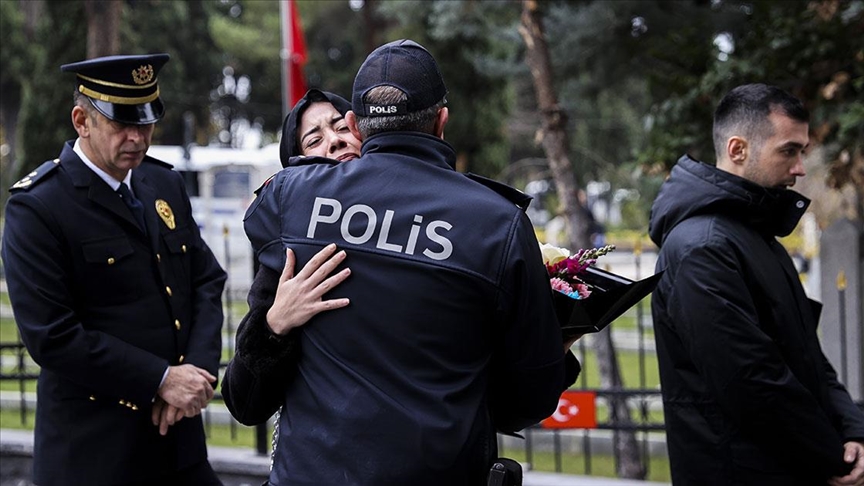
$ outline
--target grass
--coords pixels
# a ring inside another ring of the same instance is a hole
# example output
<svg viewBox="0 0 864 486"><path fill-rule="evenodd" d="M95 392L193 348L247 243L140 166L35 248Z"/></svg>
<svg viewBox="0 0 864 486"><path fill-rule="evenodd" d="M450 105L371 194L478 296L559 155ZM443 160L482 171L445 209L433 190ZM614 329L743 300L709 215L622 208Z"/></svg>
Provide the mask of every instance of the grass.
<svg viewBox="0 0 864 486"><path fill-rule="evenodd" d="M17 429L32 430L34 427L35 413L35 409L28 409L23 417L19 409L11 409L5 408L0 411L0 428L9 429Z"/></svg>
<svg viewBox="0 0 864 486"><path fill-rule="evenodd" d="M18 392L20 388L19 382L15 380L2 380L0 383L0 390L5 391L13 391ZM28 380L24 382L25 392L36 392L36 380Z"/></svg>
<svg viewBox="0 0 864 486"><path fill-rule="evenodd" d="M249 427L238 424L233 428L228 425L218 425L212 424L206 427L207 433L207 441L209 445L225 447L242 447L251 449L255 447L255 431L253 427ZM0 428L24 430L31 430L34 428L35 410L28 410L22 421L22 416L19 409L4 409L0 411Z"/></svg>
<svg viewBox="0 0 864 486"><path fill-rule="evenodd" d="M624 388L637 388L660 389L659 371L656 356L653 352L646 350L641 360L638 351L627 351L617 350L618 365L621 371ZM573 388L601 388L599 366L597 361L596 354L589 346L585 346L584 355L582 353L579 344L572 349L582 366L582 371Z"/></svg>
<svg viewBox="0 0 864 486"><path fill-rule="evenodd" d="M207 435L207 443L212 446L229 447L242 447L251 449L255 449L255 428L237 424L233 427L226 425L214 425L212 424L206 427ZM268 441L272 434L272 430L268 430Z"/></svg>
<svg viewBox="0 0 864 486"><path fill-rule="evenodd" d="M558 472L566 474L584 475L608 477L617 477L615 460L613 456L593 453L589 456L575 453L562 453L560 460L560 465L556 465L555 454L551 451L533 451L530 464L531 471ZM671 474L668 459L664 457L651 457L649 460L646 480L661 482L671 482ZM527 464L527 455L524 447L499 450L499 455Z"/></svg>
<svg viewBox="0 0 864 486"><path fill-rule="evenodd" d="M11 316L7 317L0 317L0 342L7 343L13 343L18 341L18 332L14 320Z"/></svg>
<svg viewBox="0 0 864 486"><path fill-rule="evenodd" d="M228 335L228 329L227 325L223 325L223 332L229 338L229 342L224 345L222 351L222 361L227 362L232 356L234 344L234 335L241 318L248 310L248 304L244 301L232 302L230 322L231 335ZM19 337L17 327L12 316L3 314L0 318L0 343L15 343L19 342ZM6 293L0 293L0 300L5 299L8 305L8 297ZM0 381L0 389L4 389L2 383Z"/></svg>

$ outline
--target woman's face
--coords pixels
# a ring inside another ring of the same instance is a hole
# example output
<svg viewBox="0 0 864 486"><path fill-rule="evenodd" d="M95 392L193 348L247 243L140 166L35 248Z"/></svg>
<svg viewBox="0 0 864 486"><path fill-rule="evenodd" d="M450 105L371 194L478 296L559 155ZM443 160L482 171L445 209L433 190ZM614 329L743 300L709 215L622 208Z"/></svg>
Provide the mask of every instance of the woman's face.
<svg viewBox="0 0 864 486"><path fill-rule="evenodd" d="M297 131L298 135L298 143L302 156L320 156L338 160L342 162L354 159L359 157L361 143L350 131L343 116L328 102L314 102L304 111Z"/></svg>

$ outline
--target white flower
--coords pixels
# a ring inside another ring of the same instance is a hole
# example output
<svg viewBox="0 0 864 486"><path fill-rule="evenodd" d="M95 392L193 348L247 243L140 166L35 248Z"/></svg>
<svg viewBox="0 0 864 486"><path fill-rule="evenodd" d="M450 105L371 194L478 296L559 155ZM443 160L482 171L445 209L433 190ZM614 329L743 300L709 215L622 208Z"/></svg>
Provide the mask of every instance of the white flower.
<svg viewBox="0 0 864 486"><path fill-rule="evenodd" d="M540 246L542 256L545 264L548 265L552 265L571 256L568 249L553 246L543 242Z"/></svg>

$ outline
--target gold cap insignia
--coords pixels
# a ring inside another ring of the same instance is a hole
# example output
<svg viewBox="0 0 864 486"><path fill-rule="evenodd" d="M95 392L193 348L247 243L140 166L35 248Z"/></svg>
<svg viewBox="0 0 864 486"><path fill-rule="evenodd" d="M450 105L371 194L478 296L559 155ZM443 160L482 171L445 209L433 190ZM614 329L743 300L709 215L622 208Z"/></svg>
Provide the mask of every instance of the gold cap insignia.
<svg viewBox="0 0 864 486"><path fill-rule="evenodd" d="M173 230L176 226L174 215L172 210L169 205L166 201L158 198L155 202L155 206L157 214L159 215L169 229Z"/></svg>
<svg viewBox="0 0 864 486"><path fill-rule="evenodd" d="M142 65L136 69L133 69L132 74L133 80L135 84L140 85L148 83L153 80L154 74L154 70L151 64L146 65Z"/></svg>

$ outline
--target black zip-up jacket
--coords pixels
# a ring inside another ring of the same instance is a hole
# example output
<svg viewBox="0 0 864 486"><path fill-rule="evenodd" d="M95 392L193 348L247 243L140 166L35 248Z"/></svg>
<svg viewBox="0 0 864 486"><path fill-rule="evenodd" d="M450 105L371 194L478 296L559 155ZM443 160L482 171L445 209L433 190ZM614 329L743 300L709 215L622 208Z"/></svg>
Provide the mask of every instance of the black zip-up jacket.
<svg viewBox="0 0 864 486"><path fill-rule="evenodd" d="M562 341L551 298L551 290L532 227L523 210L499 194L453 170L454 150L441 139L414 132L375 135L364 142L361 158L344 164L314 163L284 169L264 187L246 215L246 230L267 278L257 277L249 305L260 314L247 316L238 336L237 354L224 378L223 393L234 415L248 423L261 422L283 404L278 448L270 481L275 485L366 484L458 485L481 484L496 453L496 429L510 433L539 422L554 411L561 391L576 377L566 375ZM350 297L349 307L319 314L282 343L272 340L265 326L261 301L271 301L287 245L296 252L298 268L330 241L347 251L352 276L326 297Z"/></svg>
<svg viewBox="0 0 864 486"><path fill-rule="evenodd" d="M821 351L816 332L821 305L807 298L789 255L775 237L789 235L810 202L795 191L768 189L685 156L679 160L652 207L650 236L661 249L656 269L666 269L652 300L652 305L673 484L680 485L823 485L829 477L846 475L851 467L843 462L843 442L864 439L864 419Z"/></svg>

